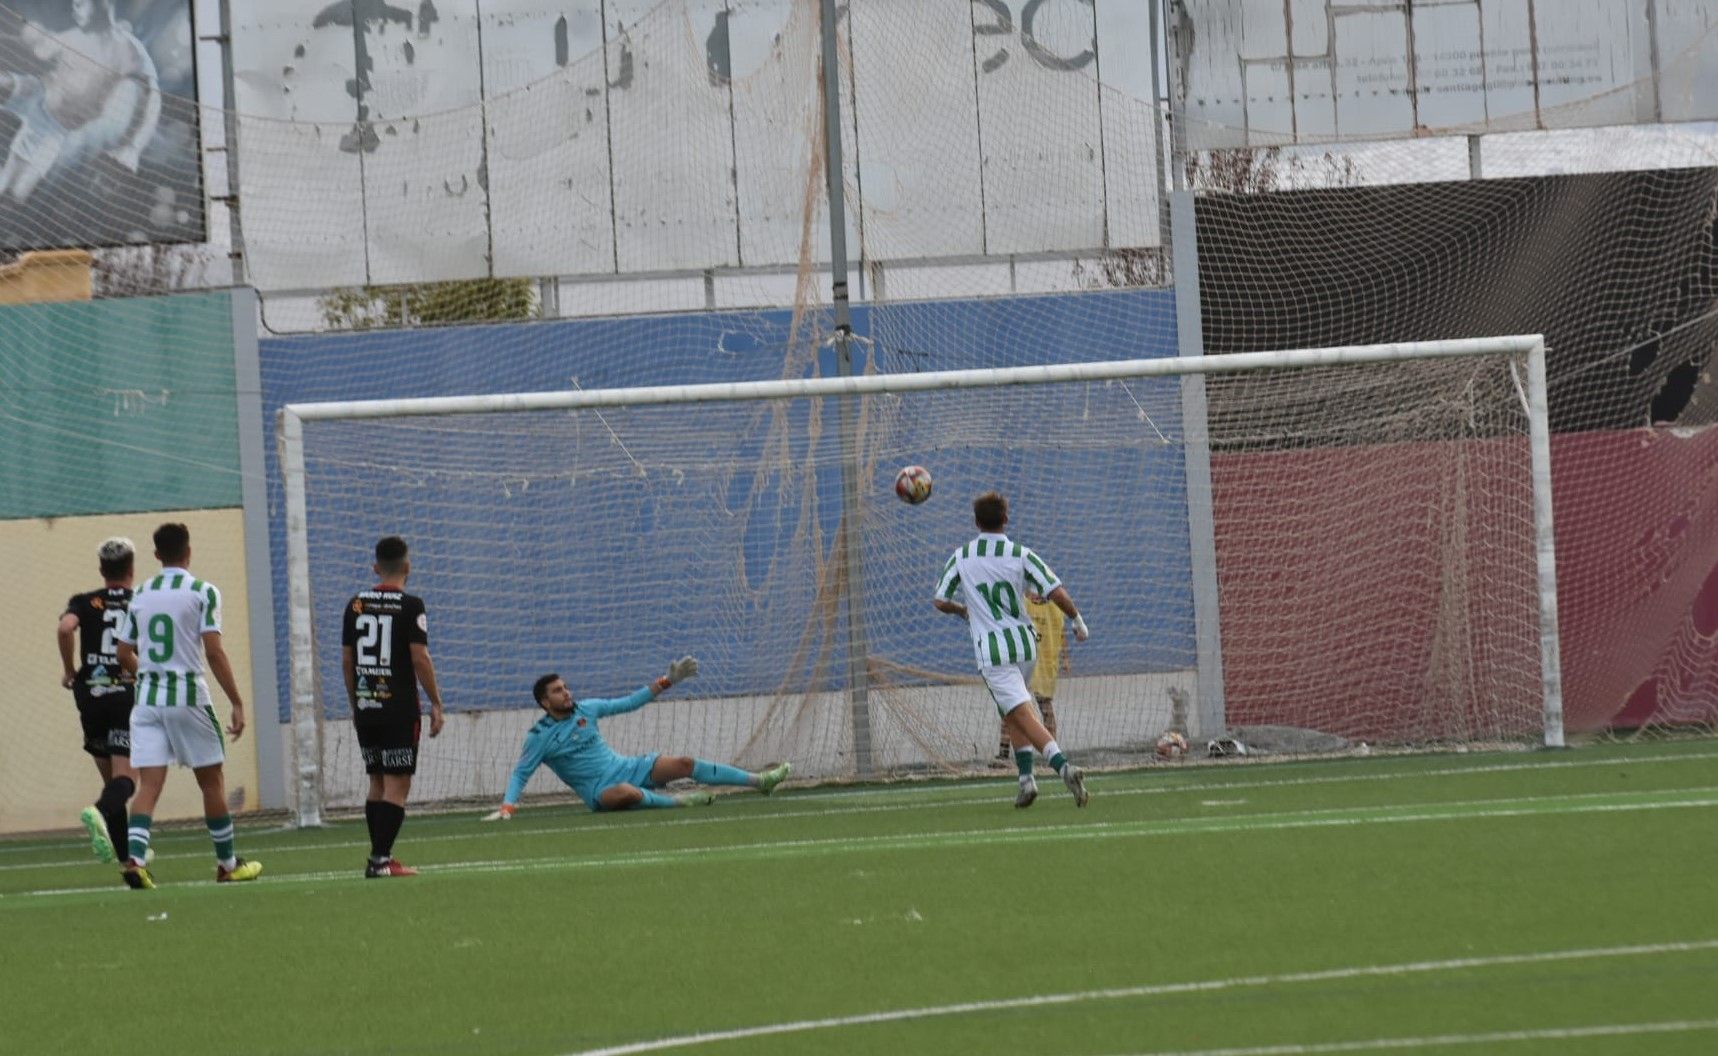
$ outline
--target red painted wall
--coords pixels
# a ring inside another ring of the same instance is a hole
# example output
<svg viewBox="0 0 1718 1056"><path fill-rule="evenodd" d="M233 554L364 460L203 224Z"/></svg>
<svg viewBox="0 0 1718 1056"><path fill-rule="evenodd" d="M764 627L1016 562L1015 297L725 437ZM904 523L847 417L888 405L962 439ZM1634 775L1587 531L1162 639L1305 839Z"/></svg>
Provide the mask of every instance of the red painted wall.
<svg viewBox="0 0 1718 1056"><path fill-rule="evenodd" d="M1461 445L1437 443L1214 456L1212 465L1228 714L1231 725L1281 723L1383 741L1466 738L1496 729L1531 737L1540 729L1538 648L1523 439ZM1558 436L1552 447L1566 725L1572 732L1648 722L1718 722L1718 430L1645 429Z"/></svg>

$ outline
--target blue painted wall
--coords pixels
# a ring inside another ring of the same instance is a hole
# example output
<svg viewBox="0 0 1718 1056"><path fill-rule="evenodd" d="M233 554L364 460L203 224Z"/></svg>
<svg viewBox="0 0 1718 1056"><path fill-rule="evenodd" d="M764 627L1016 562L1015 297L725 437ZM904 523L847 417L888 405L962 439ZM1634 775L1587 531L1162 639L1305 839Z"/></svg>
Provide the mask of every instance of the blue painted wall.
<svg viewBox="0 0 1718 1056"><path fill-rule="evenodd" d="M524 479L496 494L475 523L443 525L415 545L412 589L426 598L439 674L451 707L530 706L528 687L536 673L559 669L580 695L622 692L653 675L670 653L691 652L706 660L700 691L723 694L773 691L815 674L816 688L843 684L845 625L819 623L806 569L787 561L786 541L810 529L827 558L842 513L833 414L816 442L804 437L805 408L796 406L788 432L798 461L819 465L807 503L802 472L734 475L713 491L685 492L657 481ZM1019 443L951 447L941 423L904 414L868 483L862 533L867 568L921 568L913 583L868 582L869 644L900 681L972 669L963 628L929 608L929 594L948 552L972 533L967 497L994 485L1010 494L1016 513L1013 534L1049 558L1102 632L1079 652L1081 674L1183 668L1194 662L1184 494L1180 448L1145 444L1094 453L1055 443L1064 409L1019 423ZM753 380L834 375L833 352L796 336L793 317L785 311L717 313L268 339L260 343L265 406L270 415L287 402L524 391ZM1165 291L1120 291L855 309L857 368L904 372L1175 355L1173 294ZM371 475L362 491L337 493L313 467L309 493L319 673L330 715L344 714L336 630L342 602L367 583L374 540L471 501L471 479L453 468L495 469L478 437L428 439L409 454L415 470ZM652 529L713 498L747 517L713 545L723 555L681 553L679 568L663 569ZM271 527L284 720L289 698L281 492L274 444L270 443ZM923 461L937 476L937 498L908 509L891 498L892 474L901 461ZM1167 432L1179 421L1175 383L1135 383L1124 395ZM352 427L311 425L311 450L318 458L376 454ZM1103 509L1133 531L1097 547L1082 535L1083 511ZM586 437L570 453L589 465L609 454L607 439ZM601 525L580 521L601 487ZM628 582L647 598L611 597ZM789 661L801 649L828 662ZM741 438L734 450L749 456L757 443Z"/></svg>

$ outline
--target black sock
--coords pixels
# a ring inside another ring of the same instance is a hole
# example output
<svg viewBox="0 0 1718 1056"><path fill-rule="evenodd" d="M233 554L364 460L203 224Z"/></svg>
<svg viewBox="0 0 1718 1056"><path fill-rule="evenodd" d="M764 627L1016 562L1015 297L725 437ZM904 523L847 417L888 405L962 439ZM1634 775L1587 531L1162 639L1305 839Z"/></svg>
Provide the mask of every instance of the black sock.
<svg viewBox="0 0 1718 1056"><path fill-rule="evenodd" d="M383 805L383 800L365 800L365 817L371 845L370 857L373 862L380 857L386 856L377 849L381 846L379 836L379 818L377 808Z"/></svg>
<svg viewBox="0 0 1718 1056"><path fill-rule="evenodd" d="M392 847L403 824L405 813L404 807L380 800L367 803L367 814L372 807L375 818L372 829L372 860L379 862L391 858Z"/></svg>
<svg viewBox="0 0 1718 1056"><path fill-rule="evenodd" d="M126 803L136 790L132 778L121 776L112 779L104 787L95 805L104 818L115 853L125 856L128 838L128 818Z"/></svg>

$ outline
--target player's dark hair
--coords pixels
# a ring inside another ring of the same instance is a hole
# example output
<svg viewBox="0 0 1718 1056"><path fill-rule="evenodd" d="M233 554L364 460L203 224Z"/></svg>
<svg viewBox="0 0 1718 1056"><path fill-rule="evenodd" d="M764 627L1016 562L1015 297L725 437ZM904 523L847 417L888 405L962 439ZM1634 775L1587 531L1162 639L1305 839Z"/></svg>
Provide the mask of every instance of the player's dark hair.
<svg viewBox="0 0 1718 1056"><path fill-rule="evenodd" d="M408 554L408 546L404 539L397 535L390 535L378 540L375 549L375 556L378 567L385 574L395 574L401 571Z"/></svg>
<svg viewBox="0 0 1718 1056"><path fill-rule="evenodd" d="M1007 501L998 491L987 491L973 500L974 519L977 526L982 532L1000 532L1005 525L1007 514Z"/></svg>
<svg viewBox="0 0 1718 1056"><path fill-rule="evenodd" d="M562 677L557 673L547 673L536 679L533 686L533 693L535 701L541 706L544 702L549 686Z"/></svg>
<svg viewBox="0 0 1718 1056"><path fill-rule="evenodd" d="M169 522L161 525L155 530L152 537L156 555L165 564L172 565L185 560L188 555L190 540L189 529L184 523Z"/></svg>

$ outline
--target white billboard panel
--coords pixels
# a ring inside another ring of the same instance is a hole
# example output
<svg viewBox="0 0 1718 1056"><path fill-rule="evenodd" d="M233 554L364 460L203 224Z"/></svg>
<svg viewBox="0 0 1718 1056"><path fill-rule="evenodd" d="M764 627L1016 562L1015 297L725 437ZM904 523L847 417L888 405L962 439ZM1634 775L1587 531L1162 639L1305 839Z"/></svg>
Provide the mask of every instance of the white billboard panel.
<svg viewBox="0 0 1718 1056"><path fill-rule="evenodd" d="M613 270L615 263L609 163L606 59L619 59L619 46L605 50L601 0L579 0L549 6L540 0L484 0L482 7L484 89L488 103L488 187L494 273L509 276L600 273Z"/></svg>
<svg viewBox="0 0 1718 1056"><path fill-rule="evenodd" d="M1578 127L1718 118L1718 4L1703 0L1444 0L1434 3L1399 0L1294 0L1266 3L1251 0L1201 0L1180 5L1179 63L1192 149Z"/></svg>
<svg viewBox="0 0 1718 1056"><path fill-rule="evenodd" d="M1097 63L1104 171L1104 201L1108 228L1106 246L1130 247L1159 245L1161 238L1159 205L1162 176L1159 172L1157 90L1154 80L1155 68L1149 46L1151 40L1150 7L1133 0L1096 0L1097 37L1102 50ZM1115 46L1103 48L1104 42L1113 42Z"/></svg>
<svg viewBox="0 0 1718 1056"><path fill-rule="evenodd" d="M370 124L364 155L364 180L371 283L383 284L475 278L488 274L487 196L483 176L485 113L471 101L481 98L478 24L475 0L421 6L417 17L401 24L386 14L366 21L359 39L371 73L360 97L360 118Z"/></svg>
<svg viewBox="0 0 1718 1056"><path fill-rule="evenodd" d="M726 14L722 0L693 0L667 5L658 0L607 0L610 29L622 47L608 94L619 271L626 272L730 267L738 262L732 127L728 86L712 74L707 61L708 36Z"/></svg>
<svg viewBox="0 0 1718 1056"><path fill-rule="evenodd" d="M270 290L429 281L485 276L650 274L828 261L821 135L819 0L449 0L413 5L284 0L243 10L234 35L238 108L244 115L300 123L246 133L239 143L251 275ZM1073 253L1159 244L1157 130L1147 5L1130 0L981 0L957 5L850 0L841 38L843 142L850 254L880 260Z"/></svg>
<svg viewBox="0 0 1718 1056"><path fill-rule="evenodd" d="M317 17L328 5L322 0L282 0L268 5L246 5L234 11L232 50L235 72L233 107L238 111L239 176L250 280L263 288L284 289L363 284L368 276L362 181L354 128L356 113L353 92L355 62L352 29Z"/></svg>
<svg viewBox="0 0 1718 1056"><path fill-rule="evenodd" d="M983 204L980 190L979 131L975 117L974 16L966 5L923 4L910 20L901 18L902 5L892 0L851 0L850 15L858 130L858 154L866 256L883 259L970 255L985 253Z"/></svg>
<svg viewBox="0 0 1718 1056"><path fill-rule="evenodd" d="M1334 51L1341 59L1333 67L1337 132L1344 138L1377 138L1389 135L1394 129L1410 129L1414 127L1416 101L1410 82L1407 54L1410 27L1404 10L1354 10L1334 20ZM1296 82L1296 98L1309 88Z"/></svg>
<svg viewBox="0 0 1718 1056"><path fill-rule="evenodd" d="M709 59L713 69L728 79L733 98L733 127L741 266L796 265L804 248L815 262L828 262L830 256L821 155L823 104L820 90L821 42L817 7L792 0L731 0L724 33L712 38ZM848 188L855 187L854 107L849 76L842 76L843 166ZM859 248L856 201L847 213L847 245L850 259ZM807 206L814 210L806 224Z"/></svg>
<svg viewBox="0 0 1718 1056"><path fill-rule="evenodd" d="M1484 124L1487 119L1487 97L1484 89L1483 64L1474 61L1482 41L1480 9L1475 5L1458 4L1415 11L1412 67L1418 76L1427 78L1429 90L1418 94L1418 111L1414 116L1421 127L1438 128Z"/></svg>
<svg viewBox="0 0 1718 1056"><path fill-rule="evenodd" d="M1718 34L1718 4L1708 0L1657 0L1654 9L1656 16L1656 33L1660 41L1659 60L1660 71L1658 101L1661 119L1667 121L1691 121L1709 118L1718 97L1718 44L1713 43Z"/></svg>
<svg viewBox="0 0 1718 1056"><path fill-rule="evenodd" d="M979 51L978 104L987 252L1006 254L1078 249L1104 245L1104 198L1095 9L1091 0L1048 0L1020 5L1017 13L1003 0L981 0L973 5L973 17L1017 32L1018 50L993 42L989 54ZM1006 34L991 34L994 41L1008 40Z"/></svg>

